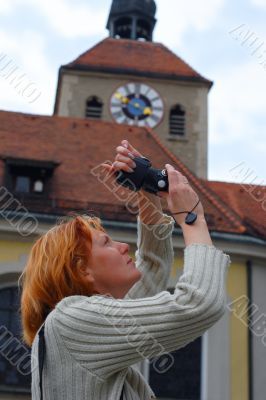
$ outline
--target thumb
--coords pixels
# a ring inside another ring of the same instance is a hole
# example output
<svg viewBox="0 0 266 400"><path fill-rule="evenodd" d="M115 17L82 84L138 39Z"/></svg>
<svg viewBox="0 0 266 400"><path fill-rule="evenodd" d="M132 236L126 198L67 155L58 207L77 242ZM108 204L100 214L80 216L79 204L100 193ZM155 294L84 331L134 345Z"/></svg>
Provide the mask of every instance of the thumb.
<svg viewBox="0 0 266 400"><path fill-rule="evenodd" d="M114 175L115 173L115 169L114 169L113 165L108 164L104 163L101 165L103 169L106 173Z"/></svg>
<svg viewBox="0 0 266 400"><path fill-rule="evenodd" d="M168 192L160 191L156 193L158 194L157 195L161 198L167 198L168 196Z"/></svg>
<svg viewBox="0 0 266 400"><path fill-rule="evenodd" d="M127 148L134 156L138 157L142 157L141 153L135 148L134 148L128 140L122 140L121 145L122 143L123 147Z"/></svg>

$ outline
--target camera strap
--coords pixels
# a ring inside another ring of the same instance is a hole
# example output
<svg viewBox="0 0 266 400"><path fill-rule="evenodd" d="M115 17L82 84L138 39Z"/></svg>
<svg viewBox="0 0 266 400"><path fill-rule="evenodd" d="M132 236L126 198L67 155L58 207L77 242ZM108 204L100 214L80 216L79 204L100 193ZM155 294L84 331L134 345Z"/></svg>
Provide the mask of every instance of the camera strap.
<svg viewBox="0 0 266 400"><path fill-rule="evenodd" d="M43 383L42 376L44 361L46 349L45 345L44 328L45 324L43 324L43 325L39 331L38 337L39 337L38 351L38 355L39 373L39 378L40 396L40 400L43 400ZM123 391L122 389L120 400L123 400Z"/></svg>

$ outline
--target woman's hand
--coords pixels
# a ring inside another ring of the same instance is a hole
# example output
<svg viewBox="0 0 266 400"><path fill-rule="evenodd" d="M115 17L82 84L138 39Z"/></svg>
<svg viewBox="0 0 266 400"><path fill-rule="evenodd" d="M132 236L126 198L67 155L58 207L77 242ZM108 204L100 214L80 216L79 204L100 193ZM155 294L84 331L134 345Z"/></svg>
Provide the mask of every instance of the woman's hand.
<svg viewBox="0 0 266 400"><path fill-rule="evenodd" d="M169 192L160 192L158 196L167 200L169 210L173 214L177 212L190 211L194 208L198 201L199 197L189 184L187 178L179 172L172 166L166 163L169 185ZM204 211L201 201L193 211L193 212L197 213L198 219L204 219ZM181 226L185 223L186 213L174 215L176 222Z"/></svg>
<svg viewBox="0 0 266 400"><path fill-rule="evenodd" d="M155 195L142 190L137 192L138 197L139 213L140 219L143 223L148 224L157 224L161 222L162 211L161 202L159 197ZM121 144L116 149L116 156L112 166L107 164L103 164L107 171L113 175L118 171L122 170L126 172L133 172L136 165L132 158L138 157L142 157L142 154L136 149L126 140L122 140Z"/></svg>
<svg viewBox="0 0 266 400"><path fill-rule="evenodd" d="M123 170L126 172L133 172L136 165L134 161L132 160L136 157L142 157L141 153L134 148L127 140L122 140L121 145L119 145L116 149L116 153L115 162L113 163L113 167L115 171Z"/></svg>
<svg viewBox="0 0 266 400"><path fill-rule="evenodd" d="M127 140L122 140L121 144L116 148L116 153L115 161L111 164L113 165L106 164L102 164L107 171L115 176L115 172L122 170L126 172L133 172L136 165L134 161L132 160L136 157L142 157L141 153L134 148Z"/></svg>

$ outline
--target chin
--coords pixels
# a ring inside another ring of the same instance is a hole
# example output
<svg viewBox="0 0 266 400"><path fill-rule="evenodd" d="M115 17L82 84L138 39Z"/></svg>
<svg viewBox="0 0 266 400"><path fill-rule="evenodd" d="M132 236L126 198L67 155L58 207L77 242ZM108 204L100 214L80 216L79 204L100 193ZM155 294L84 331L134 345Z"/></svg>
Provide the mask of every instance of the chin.
<svg viewBox="0 0 266 400"><path fill-rule="evenodd" d="M141 279L142 275L141 271L138 269L136 269L136 282L137 282Z"/></svg>

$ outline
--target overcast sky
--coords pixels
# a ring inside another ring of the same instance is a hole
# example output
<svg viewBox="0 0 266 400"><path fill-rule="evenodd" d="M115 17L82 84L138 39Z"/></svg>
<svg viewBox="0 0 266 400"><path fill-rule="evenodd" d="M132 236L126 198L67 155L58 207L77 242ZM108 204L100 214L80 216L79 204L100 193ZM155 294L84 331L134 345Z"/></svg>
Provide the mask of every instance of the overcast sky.
<svg viewBox="0 0 266 400"><path fill-rule="evenodd" d="M266 141L265 136L266 116L265 112L266 98L266 0L157 0L157 23L153 41L161 42L181 57L206 78L215 81L209 95L209 156L208 179L213 180L260 184L266 185ZM0 0L0 110L6 110L51 115L53 110L59 65L68 63L108 35L105 27L112 0ZM36 92L41 94L33 103L18 94L14 86L1 76L4 61L8 60L22 72L29 81L35 83Z"/></svg>

